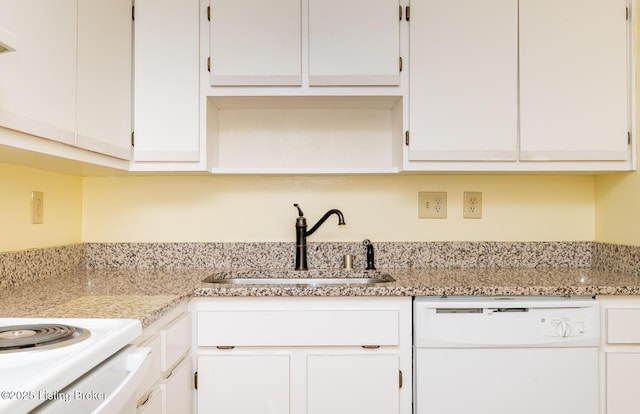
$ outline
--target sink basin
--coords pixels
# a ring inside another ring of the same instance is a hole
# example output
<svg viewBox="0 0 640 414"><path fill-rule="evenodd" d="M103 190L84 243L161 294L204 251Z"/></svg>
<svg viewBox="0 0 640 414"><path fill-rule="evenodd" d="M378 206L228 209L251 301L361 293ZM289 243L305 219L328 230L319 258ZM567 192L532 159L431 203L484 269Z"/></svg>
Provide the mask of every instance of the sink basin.
<svg viewBox="0 0 640 414"><path fill-rule="evenodd" d="M223 271L214 273L205 278L202 282L207 283L233 285L246 285L250 284L261 285L292 285L359 284L361 285L385 283L395 281L389 274L377 271L354 270L350 271L338 269L331 269L300 271L281 269L268 269L264 270L251 270Z"/></svg>

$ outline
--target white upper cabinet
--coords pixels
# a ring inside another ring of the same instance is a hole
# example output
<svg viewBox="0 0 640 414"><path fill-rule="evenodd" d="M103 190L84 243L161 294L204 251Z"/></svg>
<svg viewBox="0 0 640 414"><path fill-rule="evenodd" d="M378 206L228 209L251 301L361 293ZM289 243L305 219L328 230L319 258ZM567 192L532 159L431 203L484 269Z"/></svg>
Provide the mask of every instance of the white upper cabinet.
<svg viewBox="0 0 640 414"><path fill-rule="evenodd" d="M398 85L400 81L400 35L399 24L401 18L398 0L369 0L365 2L350 0L309 0L309 28L308 32L309 66L309 84L313 86L328 85Z"/></svg>
<svg viewBox="0 0 640 414"><path fill-rule="evenodd" d="M199 136L199 0L136 0L135 12L134 59L134 162L131 169L141 170L204 169L200 163L202 154ZM182 166L166 162L183 162ZM152 162L166 163L161 165Z"/></svg>
<svg viewBox="0 0 640 414"><path fill-rule="evenodd" d="M15 35L21 44L19 50L0 55L0 126L70 145L75 145L76 97L76 31L77 15L76 0L62 0L53 2L46 0L19 1L11 0L0 0L0 25Z"/></svg>
<svg viewBox="0 0 640 414"><path fill-rule="evenodd" d="M407 70L401 71L401 56L408 53L408 26L404 14L404 4L397 0L201 0L201 22L205 29L201 31L201 134L206 135L207 170L216 173L396 173L402 162L402 141L407 103Z"/></svg>
<svg viewBox="0 0 640 414"><path fill-rule="evenodd" d="M629 80L633 66L630 44L630 28L625 0L462 0L455 2L423 0L411 3L410 42L409 132L404 157L404 168L408 170L451 171L573 171L626 170L635 168L634 145L628 138L633 135L633 89Z"/></svg>
<svg viewBox="0 0 640 414"><path fill-rule="evenodd" d="M625 0L520 0L520 115L521 159L528 161L567 160L628 160L630 156L627 134L629 130L628 79L627 21Z"/></svg>
<svg viewBox="0 0 640 414"><path fill-rule="evenodd" d="M301 0L211 0L209 13L210 25L210 44L211 56L209 64L211 85L301 85Z"/></svg>
<svg viewBox="0 0 640 414"><path fill-rule="evenodd" d="M68 148L79 148L126 160L131 158L131 0L108 1L92 0L62 0L54 2L43 0L20 1L0 0L0 26L14 33L20 44L19 50L0 56L0 126L37 137L59 142L72 147L62 147L61 153L68 153ZM25 144L17 146L46 153L51 152L51 142L32 145L31 137L23 137ZM95 154L86 153L86 160L95 160ZM82 161L82 156L73 156Z"/></svg>
<svg viewBox="0 0 640 414"><path fill-rule="evenodd" d="M412 1L410 29L410 129L409 160L431 160L440 161L463 160L478 160L515 161L517 157L517 130L518 126L517 101L518 94L517 61L518 47L517 0L461 0L454 2L438 0Z"/></svg>
<svg viewBox="0 0 640 414"><path fill-rule="evenodd" d="M132 24L130 0L79 0L78 5L77 99L77 138L76 145L82 148L125 159L131 159L132 103Z"/></svg>
<svg viewBox="0 0 640 414"><path fill-rule="evenodd" d="M377 85L396 86L400 84L400 32L401 10L399 0L371 0L366 2L352 0L211 0L208 14L210 22L209 40L210 44L209 81L212 86L357 86ZM306 89L305 93L314 94L311 90Z"/></svg>

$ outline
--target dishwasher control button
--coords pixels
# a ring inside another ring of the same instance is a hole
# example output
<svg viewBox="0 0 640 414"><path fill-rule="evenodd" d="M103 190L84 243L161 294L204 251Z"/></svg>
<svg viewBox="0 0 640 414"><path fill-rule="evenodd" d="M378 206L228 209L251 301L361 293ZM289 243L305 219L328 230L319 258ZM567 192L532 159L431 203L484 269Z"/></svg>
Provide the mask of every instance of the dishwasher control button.
<svg viewBox="0 0 640 414"><path fill-rule="evenodd" d="M548 318L541 318L542 330L544 336L549 337L560 337L565 338L582 336L586 334L588 331L586 324L583 318L565 317L558 317L552 318L546 317Z"/></svg>
<svg viewBox="0 0 640 414"><path fill-rule="evenodd" d="M572 328L570 323L566 321L560 321L556 326L556 333L561 337L570 337L572 332Z"/></svg>

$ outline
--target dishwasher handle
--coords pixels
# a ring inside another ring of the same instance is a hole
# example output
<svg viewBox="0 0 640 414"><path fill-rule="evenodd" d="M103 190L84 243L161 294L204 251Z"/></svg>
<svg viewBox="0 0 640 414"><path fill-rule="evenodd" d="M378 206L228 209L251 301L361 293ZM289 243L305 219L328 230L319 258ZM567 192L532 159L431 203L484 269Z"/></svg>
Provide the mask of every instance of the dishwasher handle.
<svg viewBox="0 0 640 414"><path fill-rule="evenodd" d="M485 313L489 314L498 313L522 313L529 312L529 308L525 307L502 307L498 308L436 308L436 314L480 314Z"/></svg>
<svg viewBox="0 0 640 414"><path fill-rule="evenodd" d="M513 308L491 308L487 309L487 313L491 314L496 313L524 313L529 312L529 308L511 307Z"/></svg>

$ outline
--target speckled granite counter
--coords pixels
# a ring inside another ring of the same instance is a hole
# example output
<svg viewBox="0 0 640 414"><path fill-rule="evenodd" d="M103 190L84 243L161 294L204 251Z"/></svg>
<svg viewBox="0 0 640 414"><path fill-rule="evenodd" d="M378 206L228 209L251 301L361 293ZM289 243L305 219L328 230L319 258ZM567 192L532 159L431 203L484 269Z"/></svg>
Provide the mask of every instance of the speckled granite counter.
<svg viewBox="0 0 640 414"><path fill-rule="evenodd" d="M145 327L172 309L179 303L194 296L212 297L227 296L368 296L471 295L640 295L640 277L636 275L583 268L556 268L542 269L520 268L445 268L424 269L380 269L395 278L393 282L371 285L323 285L313 286L291 285L218 285L200 281L215 271L211 269L166 269L86 270L73 272L3 289L0 293L0 317L75 317L138 318Z"/></svg>
<svg viewBox="0 0 640 414"><path fill-rule="evenodd" d="M146 270L128 269L126 270L88 270L72 272L43 279L4 289L0 293L0 317L25 317L104 318L127 318L140 319L144 328L168 312L181 302L190 298L203 272L195 269L183 270Z"/></svg>
<svg viewBox="0 0 640 414"><path fill-rule="evenodd" d="M640 294L640 276L582 268L552 268L548 269L510 268L493 269L485 268L433 268L429 269L381 269L396 280L388 283L369 285L321 285L315 286L293 285L214 285L206 283L199 283L194 290L194 296L392 296L404 296L503 295L633 295Z"/></svg>

